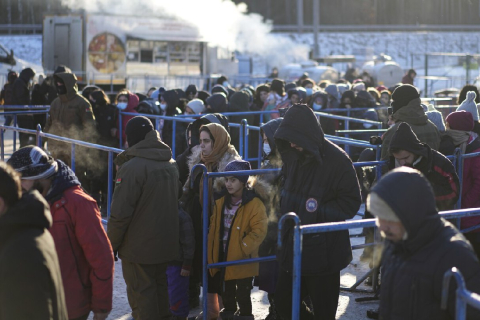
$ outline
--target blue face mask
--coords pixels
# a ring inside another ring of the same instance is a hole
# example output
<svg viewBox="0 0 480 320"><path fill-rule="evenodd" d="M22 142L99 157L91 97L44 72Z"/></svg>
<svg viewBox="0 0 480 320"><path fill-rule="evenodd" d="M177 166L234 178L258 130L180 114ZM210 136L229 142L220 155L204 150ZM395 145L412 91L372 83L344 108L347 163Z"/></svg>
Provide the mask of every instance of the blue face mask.
<svg viewBox="0 0 480 320"><path fill-rule="evenodd" d="M317 111L321 110L323 106L320 104L313 103L313 110Z"/></svg>
<svg viewBox="0 0 480 320"><path fill-rule="evenodd" d="M221 84L226 88L230 87L229 86L229 83L226 81L225 81Z"/></svg>
<svg viewBox="0 0 480 320"><path fill-rule="evenodd" d="M270 148L269 144L264 143L263 148L264 153L268 156L271 152L271 148Z"/></svg>
<svg viewBox="0 0 480 320"><path fill-rule="evenodd" d="M306 91L307 96L311 96L313 93L313 89L311 88L307 88L305 89Z"/></svg>
<svg viewBox="0 0 480 320"><path fill-rule="evenodd" d="M127 107L127 103L123 102L119 102L121 103L117 103L117 108L120 110L125 110Z"/></svg>

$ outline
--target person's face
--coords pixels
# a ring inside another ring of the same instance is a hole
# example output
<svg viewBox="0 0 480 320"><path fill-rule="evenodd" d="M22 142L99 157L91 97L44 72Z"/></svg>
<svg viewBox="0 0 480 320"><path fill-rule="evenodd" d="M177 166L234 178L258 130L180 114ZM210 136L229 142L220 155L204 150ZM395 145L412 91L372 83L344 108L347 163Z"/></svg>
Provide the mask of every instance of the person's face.
<svg viewBox="0 0 480 320"><path fill-rule="evenodd" d="M386 106L389 105L389 95L386 93L382 93L384 94L381 94L380 100L383 106L384 105Z"/></svg>
<svg viewBox="0 0 480 320"><path fill-rule="evenodd" d="M226 177L226 181L225 184L226 188L230 195L231 195L237 198L241 197L243 191L244 185L241 181L234 177Z"/></svg>
<svg viewBox="0 0 480 320"><path fill-rule="evenodd" d="M306 89L308 88L313 89L313 84L309 84L311 83L307 84L303 87Z"/></svg>
<svg viewBox="0 0 480 320"><path fill-rule="evenodd" d="M394 158L395 158L397 163L401 166L407 166L412 167L414 162L416 158L416 155L408 151L404 150L400 150L399 152L395 153L393 153Z"/></svg>
<svg viewBox="0 0 480 320"><path fill-rule="evenodd" d="M195 115L195 113L190 107L186 106L185 109L185 114L191 115Z"/></svg>
<svg viewBox="0 0 480 320"><path fill-rule="evenodd" d="M269 93L266 91L261 91L260 94L260 100L263 102L265 102L267 99Z"/></svg>
<svg viewBox="0 0 480 320"><path fill-rule="evenodd" d="M377 225L382 237L394 242L398 242L402 240L404 236L406 231L402 223L400 222L394 222L382 219L377 217L376 222Z"/></svg>
<svg viewBox="0 0 480 320"><path fill-rule="evenodd" d="M290 146L301 152L303 151L303 148L295 144L290 142Z"/></svg>
<svg viewBox="0 0 480 320"><path fill-rule="evenodd" d="M58 82L56 82L58 87L60 87L64 85L62 82L56 81Z"/></svg>
<svg viewBox="0 0 480 320"><path fill-rule="evenodd" d="M295 94L291 96L291 102L292 104L296 104L299 103L300 99L298 95Z"/></svg>
<svg viewBox="0 0 480 320"><path fill-rule="evenodd" d="M118 96L117 102L120 103L128 103L128 98L125 96L120 96L119 98Z"/></svg>
<svg viewBox="0 0 480 320"><path fill-rule="evenodd" d="M213 147L213 142L208 133L204 131L200 132L200 144L202 152L203 155L206 156L210 155L212 153Z"/></svg>
<svg viewBox="0 0 480 320"><path fill-rule="evenodd" d="M196 94L192 92L190 92L187 97L189 101L190 100L191 100L195 98L196 96Z"/></svg>
<svg viewBox="0 0 480 320"><path fill-rule="evenodd" d="M352 103L350 98L346 97L348 98L344 98L344 104L351 104Z"/></svg>
<svg viewBox="0 0 480 320"><path fill-rule="evenodd" d="M267 136L266 137L265 133L263 133L263 143L265 144L269 144Z"/></svg>
<svg viewBox="0 0 480 320"><path fill-rule="evenodd" d="M89 100L94 103L96 102L90 94L89 96Z"/></svg>
<svg viewBox="0 0 480 320"><path fill-rule="evenodd" d="M388 119L387 125L390 127L394 125L395 124L395 120L393 118L391 114L390 116L389 114Z"/></svg>
<svg viewBox="0 0 480 320"><path fill-rule="evenodd" d="M27 192L31 190L36 190L42 194L45 197L50 189L51 185L51 180L47 179L32 180L28 180L22 179L21 181L21 185L23 193Z"/></svg>
<svg viewBox="0 0 480 320"><path fill-rule="evenodd" d="M410 77L413 79L415 79L416 75L416 73L410 73Z"/></svg>

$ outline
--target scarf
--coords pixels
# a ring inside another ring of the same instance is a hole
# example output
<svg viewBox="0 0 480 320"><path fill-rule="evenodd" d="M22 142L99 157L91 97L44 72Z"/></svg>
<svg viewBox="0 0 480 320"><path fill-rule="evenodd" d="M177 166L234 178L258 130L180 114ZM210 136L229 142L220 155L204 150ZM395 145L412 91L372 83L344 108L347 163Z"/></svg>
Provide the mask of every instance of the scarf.
<svg viewBox="0 0 480 320"><path fill-rule="evenodd" d="M457 130L447 129L445 133L452 138L453 142L455 146L460 148L462 154L465 154L466 147L468 143L470 136L470 132L466 131Z"/></svg>
<svg viewBox="0 0 480 320"><path fill-rule="evenodd" d="M201 126L200 129L205 126L209 130L214 139L212 152L206 156L201 152L201 159L203 163L206 167L208 172L213 172L213 171L227 151L231 153L231 150L235 148L230 144L231 139L229 134L223 126L216 123L212 123L205 125ZM210 206L213 195L212 190L213 183L213 179L209 179L208 183L208 187L209 203L207 204L209 209L209 214L211 214ZM203 175L200 181L199 191L200 197L200 202L203 207Z"/></svg>

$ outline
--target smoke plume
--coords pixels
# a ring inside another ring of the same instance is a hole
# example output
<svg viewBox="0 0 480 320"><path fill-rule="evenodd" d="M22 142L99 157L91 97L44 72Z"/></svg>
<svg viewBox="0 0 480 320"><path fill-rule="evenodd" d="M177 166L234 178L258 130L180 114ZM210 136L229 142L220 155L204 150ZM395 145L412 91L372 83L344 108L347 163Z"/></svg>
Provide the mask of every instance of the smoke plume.
<svg viewBox="0 0 480 320"><path fill-rule="evenodd" d="M90 13L102 13L120 15L130 15L140 17L149 16L171 18L186 21L196 26L201 34L210 46L215 46L242 53L261 56L272 65L280 66L283 64L302 61L307 59L309 47L305 45L297 43L288 37L272 34L272 21L265 21L261 15L253 13L247 13L247 6L243 3L237 5L229 0L179 0L175 1L163 0L154 1L148 0L63 0L65 5L73 9L83 9Z"/></svg>

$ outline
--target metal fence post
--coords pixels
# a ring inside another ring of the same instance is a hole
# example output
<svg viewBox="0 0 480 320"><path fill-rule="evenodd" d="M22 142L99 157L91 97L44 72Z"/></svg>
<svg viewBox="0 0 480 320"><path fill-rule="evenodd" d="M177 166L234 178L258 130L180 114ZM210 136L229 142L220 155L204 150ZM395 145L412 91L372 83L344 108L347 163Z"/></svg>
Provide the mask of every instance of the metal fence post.
<svg viewBox="0 0 480 320"><path fill-rule="evenodd" d="M37 125L36 142L37 146L41 148L42 146L42 139L41 135L42 129L41 131L41 126L42 125L38 124Z"/></svg>
<svg viewBox="0 0 480 320"><path fill-rule="evenodd" d="M344 146L345 150L345 151L350 157L350 147L348 144ZM349 127L349 123L350 123L348 119L344 121L345 125L345 130L350 130ZM347 132L345 135L345 138L349 138L349 134Z"/></svg>
<svg viewBox="0 0 480 320"><path fill-rule="evenodd" d="M238 126L239 134L239 148L238 152L242 159L244 159L244 123L242 119L242 121L239 128Z"/></svg>
<svg viewBox="0 0 480 320"><path fill-rule="evenodd" d="M258 151L258 168L261 168L262 159L263 155L263 135L261 129L259 130Z"/></svg>
<svg viewBox="0 0 480 320"><path fill-rule="evenodd" d="M13 133L13 152L17 151L16 150L17 131L14 130ZM17 127L17 114L14 114L14 120L13 127ZM20 138L20 133L19 136Z"/></svg>
<svg viewBox="0 0 480 320"><path fill-rule="evenodd" d="M454 153L454 160L456 157L457 161L457 167L456 169L459 180L459 195L458 200L456 205L457 209L459 209L463 206L461 205L462 201L463 183L463 173L464 159L460 149L458 148L457 148ZM461 219L462 218L457 218L456 221L456 226L460 231Z"/></svg>
<svg viewBox="0 0 480 320"><path fill-rule="evenodd" d="M73 142L71 145L71 167L72 171L76 172L75 171L75 145Z"/></svg>
<svg viewBox="0 0 480 320"><path fill-rule="evenodd" d="M108 154L108 180L107 209L107 220L110 216L111 210L111 205L113 188L112 183L113 185L113 152L109 151Z"/></svg>
<svg viewBox="0 0 480 320"><path fill-rule="evenodd" d="M203 166L203 214L203 224L202 228L203 232L203 319L207 320L208 306L208 271L208 258L207 254L208 248L208 234L209 212L209 204L208 183L208 179L209 179L207 170L205 166ZM192 170L192 171L196 168L193 168Z"/></svg>
<svg viewBox="0 0 480 320"><path fill-rule="evenodd" d="M173 120L172 129L172 158L175 159L176 151L176 120Z"/></svg>
<svg viewBox="0 0 480 320"><path fill-rule="evenodd" d="M249 137L248 121L246 119L242 119L241 124L242 122L243 128L243 129L241 133L242 134L244 135L244 149L243 153L244 157L242 158L247 161L249 160L248 155Z"/></svg>

